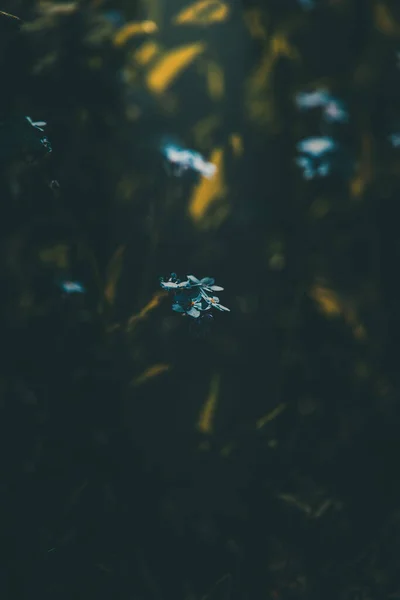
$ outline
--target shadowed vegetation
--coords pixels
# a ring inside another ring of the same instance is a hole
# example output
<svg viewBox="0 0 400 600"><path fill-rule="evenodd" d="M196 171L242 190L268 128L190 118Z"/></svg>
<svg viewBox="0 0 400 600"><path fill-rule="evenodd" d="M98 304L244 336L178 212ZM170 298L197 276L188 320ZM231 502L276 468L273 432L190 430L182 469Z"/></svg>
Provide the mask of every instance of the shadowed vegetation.
<svg viewBox="0 0 400 600"><path fill-rule="evenodd" d="M2 459L0 474L3 555L0 598L113 598L135 600L387 599L399 597L400 487L396 469L400 452L398 344L400 333L397 287L400 109L400 9L395 1L326 0L186 1L180 0L51 2L3 0L0 16L0 227L1 331L0 394ZM193 335L186 317L171 311L171 299L158 281L172 273L214 278L224 289L222 301L232 312L218 313L203 335ZM162 149L170 142L195 151L217 168L213 178L169 169Z"/></svg>

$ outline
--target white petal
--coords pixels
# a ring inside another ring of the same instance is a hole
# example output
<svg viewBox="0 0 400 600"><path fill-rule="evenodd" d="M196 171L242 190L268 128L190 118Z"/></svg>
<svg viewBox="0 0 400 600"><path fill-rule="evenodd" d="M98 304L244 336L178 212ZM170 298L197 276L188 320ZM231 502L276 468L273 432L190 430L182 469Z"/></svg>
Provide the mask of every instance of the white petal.
<svg viewBox="0 0 400 600"><path fill-rule="evenodd" d="M168 290L177 289L178 287L179 286L175 283L171 282L160 282L160 284L163 289Z"/></svg>
<svg viewBox="0 0 400 600"><path fill-rule="evenodd" d="M226 311L230 312L230 309L220 304L218 304L213 306L216 306L214 307L222 311Z"/></svg>
<svg viewBox="0 0 400 600"><path fill-rule="evenodd" d="M201 297L205 299L207 302L211 302L211 300L210 296L208 296L204 290L204 288L200 288L200 293Z"/></svg>

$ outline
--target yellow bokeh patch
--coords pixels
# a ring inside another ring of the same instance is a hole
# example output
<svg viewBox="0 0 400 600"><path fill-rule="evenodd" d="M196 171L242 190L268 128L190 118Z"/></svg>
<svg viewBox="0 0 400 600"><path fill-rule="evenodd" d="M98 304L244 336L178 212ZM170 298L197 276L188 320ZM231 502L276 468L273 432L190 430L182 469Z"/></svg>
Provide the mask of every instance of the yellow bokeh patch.
<svg viewBox="0 0 400 600"><path fill-rule="evenodd" d="M157 25L154 21L146 20L148 21L136 22L132 22L128 23L122 27L118 30L114 37L114 45L118 47L119 46L123 46L129 39L138 35L149 34L155 33L158 30Z"/></svg>
<svg viewBox="0 0 400 600"><path fill-rule="evenodd" d="M120 246L115 252L110 261L107 270L106 282L104 294L109 304L113 304L115 298L116 290L116 286L120 276L122 268L123 257L125 248L124 246Z"/></svg>
<svg viewBox="0 0 400 600"><path fill-rule="evenodd" d="M177 25L209 25L215 23L222 22L226 20L229 14L229 7L226 3L216 0L199 0L199 1L180 11L177 16L173 18L173 23Z"/></svg>
<svg viewBox="0 0 400 600"><path fill-rule="evenodd" d="M208 434L212 434L214 427L215 413L217 405L220 386L220 374L216 372L212 377L208 396L204 404L201 409L197 425L199 430L203 433Z"/></svg>
<svg viewBox="0 0 400 600"><path fill-rule="evenodd" d="M161 94L167 89L183 70L191 64L205 49L205 45L201 43L195 43L178 47L168 51L157 61L146 77L146 82L149 89L156 94Z"/></svg>
<svg viewBox="0 0 400 600"><path fill-rule="evenodd" d="M223 197L225 193L225 187L223 171L223 162L224 154L222 148L218 148L213 151L209 160L212 163L217 167L217 173L210 179L203 177L200 182L196 185L189 204L189 214L194 221L200 221L205 215L211 204Z"/></svg>
<svg viewBox="0 0 400 600"><path fill-rule="evenodd" d="M140 375L134 379L130 384L136 386L142 385L151 379L155 378L169 370L171 367L169 364L157 364L153 365L147 369Z"/></svg>

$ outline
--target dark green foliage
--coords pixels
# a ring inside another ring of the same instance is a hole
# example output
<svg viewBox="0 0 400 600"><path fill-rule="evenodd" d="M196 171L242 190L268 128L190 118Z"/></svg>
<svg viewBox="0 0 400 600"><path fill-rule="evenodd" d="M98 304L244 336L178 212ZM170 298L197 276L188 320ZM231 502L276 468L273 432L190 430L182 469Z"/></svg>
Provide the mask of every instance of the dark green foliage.
<svg viewBox="0 0 400 600"><path fill-rule="evenodd" d="M343 0L320 2L316 10L305 12L295 0L233 3L229 14L210 10L183 26L173 20L185 6L177 2L36 2L16 0L1 7L20 18L0 14L0 308L1 536L3 549L0 598L109 598L133 600L389 599L399 595L399 532L399 323L398 292L399 152L387 139L400 124L400 71L396 63L400 32L399 10L395 2ZM212 275L225 287L223 300L232 312L216 315L208 336L192 335L179 315L171 314L169 296L159 289L158 276L173 269L181 274ZM294 161L299 140L333 134L347 151L340 155L341 175L304 180ZM161 140L175 137L218 165L218 177L202 187L201 181L167 176L160 150ZM325 86L347 106L350 122L322 132L321 114L300 112L293 101L297 92ZM128 28L123 21L154 21L159 27ZM82 286L82 293L62 293L65 280ZM45 134L26 122L46 122ZM44 134L51 144L52 152L42 143Z"/></svg>

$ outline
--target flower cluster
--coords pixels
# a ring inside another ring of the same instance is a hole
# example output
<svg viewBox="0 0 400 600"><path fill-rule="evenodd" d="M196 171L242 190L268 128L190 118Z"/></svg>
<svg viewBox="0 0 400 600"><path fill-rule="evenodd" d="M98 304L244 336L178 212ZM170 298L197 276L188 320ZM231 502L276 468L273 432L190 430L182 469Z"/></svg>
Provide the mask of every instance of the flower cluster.
<svg viewBox="0 0 400 600"><path fill-rule="evenodd" d="M311 91L301 91L296 94L295 101L297 108L303 112L320 111L319 124L320 135L304 138L297 143L296 149L298 154L294 161L302 169L304 179L308 180L325 177L333 173L345 175L352 171L352 161L347 149L336 139L341 127L349 122L349 114L345 103L326 89L318 88Z"/></svg>
<svg viewBox="0 0 400 600"><path fill-rule="evenodd" d="M206 313L214 308L221 311L227 311L231 310L220 304L219 299L213 292L223 291L222 287L215 285L215 279L207 277L200 280L192 275L187 275L185 282L178 279L176 273L171 273L170 278L166 281L160 277L160 284L163 289L173 293L173 301L172 310L196 319L202 318L210 313Z"/></svg>

